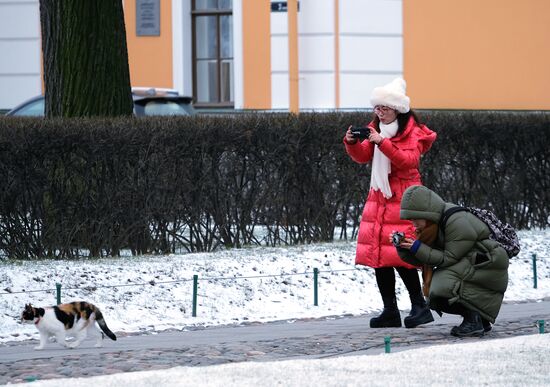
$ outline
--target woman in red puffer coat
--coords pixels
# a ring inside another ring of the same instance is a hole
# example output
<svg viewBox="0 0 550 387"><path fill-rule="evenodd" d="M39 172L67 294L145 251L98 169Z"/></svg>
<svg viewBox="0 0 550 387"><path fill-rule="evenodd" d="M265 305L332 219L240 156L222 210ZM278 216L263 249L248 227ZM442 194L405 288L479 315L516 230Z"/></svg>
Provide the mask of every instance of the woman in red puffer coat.
<svg viewBox="0 0 550 387"><path fill-rule="evenodd" d="M411 185L422 185L419 170L420 157L429 150L436 137L436 133L419 123L416 115L409 107L410 99L405 95L406 85L404 79L398 78L386 85L374 89L371 98L371 103L374 108L374 119L368 126L370 133L367 139L358 139L352 127L348 128L344 140L346 151L356 163L372 163L370 188L363 212L358 237L356 255L356 264L365 265L374 268L378 287L382 297L384 309L380 315L371 319L370 326L374 328L385 327L401 327L401 318L397 305L395 290L395 268L402 279L408 291L411 302L411 312L403 321L408 329L434 320L422 294L417 268L406 263L400 259L394 246L389 242L392 231L401 231L409 235L414 235L414 228L411 222L400 219L400 204L403 192Z"/></svg>

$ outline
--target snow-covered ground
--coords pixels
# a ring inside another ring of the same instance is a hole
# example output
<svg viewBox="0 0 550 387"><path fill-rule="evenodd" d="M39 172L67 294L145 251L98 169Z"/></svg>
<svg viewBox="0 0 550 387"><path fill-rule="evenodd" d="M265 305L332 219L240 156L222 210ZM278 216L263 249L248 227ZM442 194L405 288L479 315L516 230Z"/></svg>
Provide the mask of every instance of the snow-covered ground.
<svg viewBox="0 0 550 387"><path fill-rule="evenodd" d="M548 359L550 344L550 334L536 335L493 340L428 347L395 353L366 356L352 356L315 360L293 360L274 362L249 362L202 367L178 367L165 370L137 372L84 378L37 381L32 384L41 387L56 386L87 387L91 385L105 387L130 385L134 387L165 386L217 386L221 387L274 386L413 386L537 386L550 385L550 363Z"/></svg>
<svg viewBox="0 0 550 387"><path fill-rule="evenodd" d="M369 313L382 307L380 296L376 287L373 269L354 266L355 242L337 242L284 248L249 248L197 254L70 261L0 262L0 343L39 337L35 326L18 324L20 314L25 304L29 302L36 306L53 305L56 301L55 283L61 283L62 302L86 300L100 307L111 330L121 332L155 331L173 328L178 329L200 325L236 324L253 321L268 321L300 318ZM550 229L544 230L519 232L522 248L520 255L511 260L509 285L504 301L536 300L550 297ZM403 283L398 280L398 303L402 311L411 307ZM198 276L197 317L192 316L193 274ZM318 306L314 306L314 268L319 268L318 289ZM534 290L532 254L537 254L538 287Z"/></svg>

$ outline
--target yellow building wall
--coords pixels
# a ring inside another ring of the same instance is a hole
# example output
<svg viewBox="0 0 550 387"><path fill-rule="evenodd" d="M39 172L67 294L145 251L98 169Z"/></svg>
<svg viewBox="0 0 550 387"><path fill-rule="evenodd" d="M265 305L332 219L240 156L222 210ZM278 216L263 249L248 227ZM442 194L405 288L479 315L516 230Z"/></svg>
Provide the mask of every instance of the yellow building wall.
<svg viewBox="0 0 550 387"><path fill-rule="evenodd" d="M243 107L249 109L271 109L271 72L270 17L270 0L242 0L243 46Z"/></svg>
<svg viewBox="0 0 550 387"><path fill-rule="evenodd" d="M550 21L550 0L403 0L404 77L407 81L411 104L415 108L490 109L550 109Z"/></svg>
<svg viewBox="0 0 550 387"><path fill-rule="evenodd" d="M133 86L148 86L172 88L173 86L172 43L172 13L171 0L160 0L160 36L136 36L136 0L123 0L124 8L131 84Z"/></svg>

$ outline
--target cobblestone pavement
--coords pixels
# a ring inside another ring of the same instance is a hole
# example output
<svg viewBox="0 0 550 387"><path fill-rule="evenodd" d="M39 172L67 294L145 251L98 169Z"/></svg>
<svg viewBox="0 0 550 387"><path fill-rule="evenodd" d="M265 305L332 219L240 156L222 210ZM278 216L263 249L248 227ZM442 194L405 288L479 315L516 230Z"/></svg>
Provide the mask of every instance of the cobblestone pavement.
<svg viewBox="0 0 550 387"><path fill-rule="evenodd" d="M55 352L41 354L31 350L37 342L10 343L0 347L0 384L19 383L42 379L81 377L147 370L155 370L181 366L204 366L234 362L285 360L297 358L322 358L334 356L378 354L384 352L384 337L391 337L391 352L425 346L502 338L539 333L538 320L550 317L550 301L541 303L523 304L505 308L492 330L482 338L457 339L449 335L450 328L461 321L455 316L436 318L435 322L413 329L398 328L378 329L367 328L370 316L351 316L328 319L317 319L270 323L234 327L208 328L197 331L166 332L145 336L127 336L103 349L92 348L93 341L84 341L82 349L68 350L50 342L47 347L55 347ZM146 341L143 347L128 344ZM28 351L19 361L17 354Z"/></svg>

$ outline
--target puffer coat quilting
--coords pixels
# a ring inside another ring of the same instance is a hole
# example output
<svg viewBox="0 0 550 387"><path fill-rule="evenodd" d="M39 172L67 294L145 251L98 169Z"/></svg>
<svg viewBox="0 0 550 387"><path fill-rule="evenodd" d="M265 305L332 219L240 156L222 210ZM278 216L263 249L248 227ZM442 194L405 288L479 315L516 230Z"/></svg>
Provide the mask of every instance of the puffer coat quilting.
<svg viewBox="0 0 550 387"><path fill-rule="evenodd" d="M401 220L399 216L401 198L403 193L409 186L422 184L420 174L418 169L421 155L427 152L436 138L436 133L428 129L425 125L419 124L411 117L403 133L392 138L384 139L378 147L391 160L391 172L389 176L389 182L393 195L390 199L385 199L381 191L370 189L363 211L357 241L356 256L355 263L375 268L403 266L409 268L415 267L400 259L395 248L389 241L389 235L395 230L404 232L408 235L414 235L414 229L410 221ZM371 162L373 157L375 145L368 141L359 142L350 145L344 141L347 152L353 160L361 164Z"/></svg>
<svg viewBox="0 0 550 387"><path fill-rule="evenodd" d="M407 262L413 264L427 264L434 267L429 296L432 309L439 310L441 301L447 300L451 305L457 302L477 311L486 319L493 322L498 315L508 283L508 271L509 259L506 252L499 243L489 238L491 232L488 226L474 215L466 211L453 213L448 219L444 230L439 230L437 239L432 247L422 243L415 255L411 254L409 250L399 249L399 255ZM428 219L435 223L439 222L445 211L457 205L445 202L438 195L424 187L407 190L403 197L401 207L401 217L405 219Z"/></svg>

